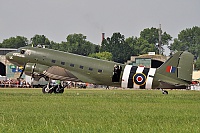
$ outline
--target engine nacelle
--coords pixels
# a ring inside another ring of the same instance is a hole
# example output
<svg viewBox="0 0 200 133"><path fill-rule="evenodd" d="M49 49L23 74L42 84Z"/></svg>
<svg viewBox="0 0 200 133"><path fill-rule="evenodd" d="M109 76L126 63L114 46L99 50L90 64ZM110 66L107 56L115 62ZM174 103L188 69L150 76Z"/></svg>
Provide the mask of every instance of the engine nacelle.
<svg viewBox="0 0 200 133"><path fill-rule="evenodd" d="M29 76L33 76L31 77L38 79L41 77L43 77L43 72L49 68L49 66L43 65L32 63L27 63L24 69L25 74Z"/></svg>

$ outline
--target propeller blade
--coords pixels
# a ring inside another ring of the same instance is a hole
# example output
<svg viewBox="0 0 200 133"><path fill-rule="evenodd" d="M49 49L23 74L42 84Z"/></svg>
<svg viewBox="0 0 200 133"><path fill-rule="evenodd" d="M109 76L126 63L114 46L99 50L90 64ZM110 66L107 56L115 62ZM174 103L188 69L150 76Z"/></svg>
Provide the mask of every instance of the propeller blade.
<svg viewBox="0 0 200 133"><path fill-rule="evenodd" d="M35 63L34 66L32 66L31 79L31 80L34 79L34 72L36 65Z"/></svg>
<svg viewBox="0 0 200 133"><path fill-rule="evenodd" d="M25 64L23 68L21 73L20 74L19 78L17 79L21 79L21 78L24 72L26 64Z"/></svg>

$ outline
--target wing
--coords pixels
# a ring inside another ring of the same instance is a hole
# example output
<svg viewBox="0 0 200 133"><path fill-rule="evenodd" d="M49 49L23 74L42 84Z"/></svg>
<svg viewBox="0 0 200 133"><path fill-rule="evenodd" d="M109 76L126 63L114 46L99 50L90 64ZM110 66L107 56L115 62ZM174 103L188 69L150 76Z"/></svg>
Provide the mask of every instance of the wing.
<svg viewBox="0 0 200 133"><path fill-rule="evenodd" d="M55 66L53 66L47 69L47 70L43 72L43 74L51 79L66 81L72 81L81 82L81 80L80 80L69 71L61 67Z"/></svg>

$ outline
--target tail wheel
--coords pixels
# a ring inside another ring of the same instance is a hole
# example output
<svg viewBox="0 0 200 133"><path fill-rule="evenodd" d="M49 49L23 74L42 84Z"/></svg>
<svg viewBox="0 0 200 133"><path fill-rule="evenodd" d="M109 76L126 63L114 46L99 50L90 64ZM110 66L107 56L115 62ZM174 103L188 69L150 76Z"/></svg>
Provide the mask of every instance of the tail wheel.
<svg viewBox="0 0 200 133"><path fill-rule="evenodd" d="M168 91L164 90L163 89L162 94L167 95L168 93Z"/></svg>
<svg viewBox="0 0 200 133"><path fill-rule="evenodd" d="M168 91L164 90L161 88L156 88L162 91L162 94L167 95L168 93Z"/></svg>

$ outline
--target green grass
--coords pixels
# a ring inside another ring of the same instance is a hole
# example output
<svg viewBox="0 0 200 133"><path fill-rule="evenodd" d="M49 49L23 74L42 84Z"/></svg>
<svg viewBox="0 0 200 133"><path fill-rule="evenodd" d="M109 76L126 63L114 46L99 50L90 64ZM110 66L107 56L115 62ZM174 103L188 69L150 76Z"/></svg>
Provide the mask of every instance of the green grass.
<svg viewBox="0 0 200 133"><path fill-rule="evenodd" d="M85 132L90 133L104 133L109 132L116 133L147 132L158 133L162 132L164 133L168 132L172 133L181 132L200 132L200 91L169 91L169 95L162 95L161 91L153 90L72 90L66 89L63 94L42 94L41 90L37 89L0 89L0 132L5 133L20 133L24 132L53 133L66 132L81 133Z"/></svg>

